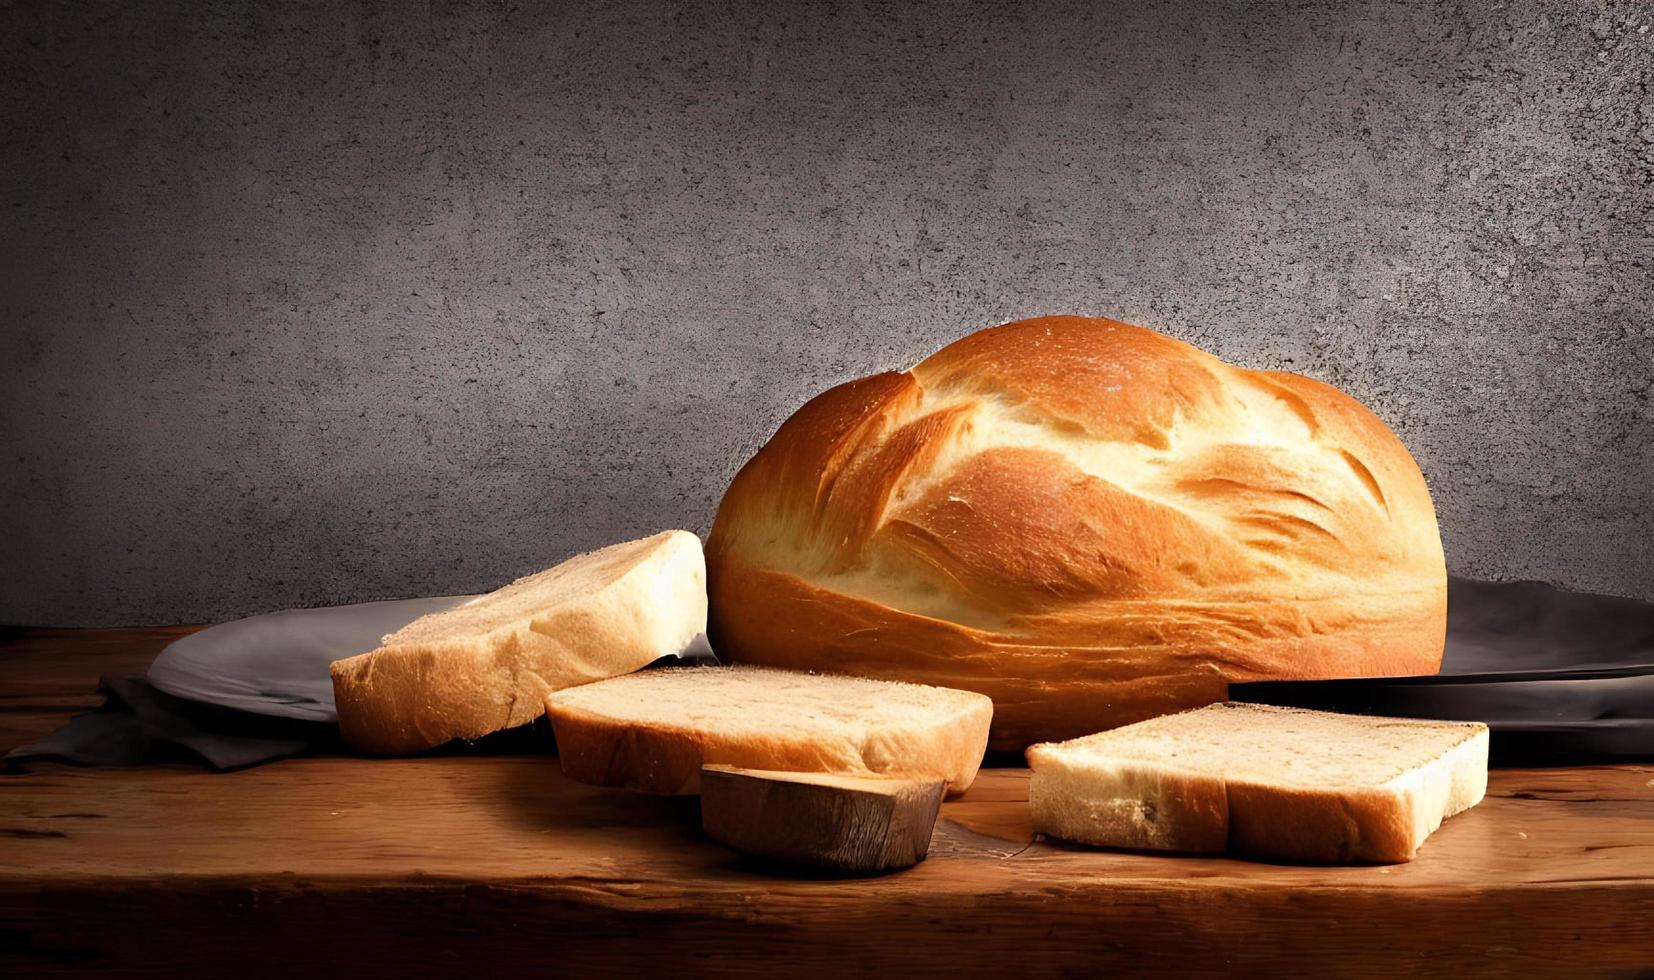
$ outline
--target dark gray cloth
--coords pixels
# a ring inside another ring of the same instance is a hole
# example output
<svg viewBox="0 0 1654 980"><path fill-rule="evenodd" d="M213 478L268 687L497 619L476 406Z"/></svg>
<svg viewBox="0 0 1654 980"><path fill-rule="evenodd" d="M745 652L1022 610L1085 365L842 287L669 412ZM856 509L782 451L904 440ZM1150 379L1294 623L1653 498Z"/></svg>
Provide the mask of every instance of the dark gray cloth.
<svg viewBox="0 0 1654 980"><path fill-rule="evenodd" d="M153 761L194 760L216 769L234 769L288 756L337 741L336 725L256 715L178 698L156 689L140 678L104 678L98 687L106 702L97 710L75 718L39 742L13 749L5 758L7 768L16 768L31 760L49 758L86 765L130 765Z"/></svg>

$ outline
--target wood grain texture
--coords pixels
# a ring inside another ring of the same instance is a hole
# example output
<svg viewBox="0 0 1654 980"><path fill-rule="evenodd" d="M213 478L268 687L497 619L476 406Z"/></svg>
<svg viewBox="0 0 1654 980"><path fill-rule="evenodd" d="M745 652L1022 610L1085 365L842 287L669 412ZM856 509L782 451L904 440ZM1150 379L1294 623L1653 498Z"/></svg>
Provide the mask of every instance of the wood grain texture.
<svg viewBox="0 0 1654 980"><path fill-rule="evenodd" d="M114 630L52 629L0 627L0 755L16 747L38 741L78 714L91 710L103 703L96 690L99 676L140 676L158 652L173 641L201 629L201 625Z"/></svg>
<svg viewBox="0 0 1654 980"><path fill-rule="evenodd" d="M405 972L620 974L669 968L682 975L863 975L871 971L1029 975L1126 973L1395 975L1628 975L1654 970L1654 766L1493 771L1487 801L1443 825L1408 866L1317 868L1090 850L1031 840L1025 769L985 769L967 794L943 804L927 861L897 875L849 880L797 879L766 873L701 835L695 799L647 797L565 781L554 758L482 756L388 760L302 758L230 774L177 767L100 771L51 766L0 778L0 976L65 973L271 975L324 967L329 974ZM57 683L74 671L74 641L38 663L41 683Z"/></svg>
<svg viewBox="0 0 1654 980"><path fill-rule="evenodd" d="M73 712L89 710L102 702L95 694L98 677L105 675L140 676L158 652L173 641L202 629L199 625L139 629L95 630L0 628L0 713ZM14 746L0 743L0 751Z"/></svg>
<svg viewBox="0 0 1654 980"><path fill-rule="evenodd" d="M761 859L804 864L848 872L875 872L909 867L925 858L946 785L943 781L741 769L733 766L709 765L701 768L700 788L702 829L707 836L736 850Z"/></svg>

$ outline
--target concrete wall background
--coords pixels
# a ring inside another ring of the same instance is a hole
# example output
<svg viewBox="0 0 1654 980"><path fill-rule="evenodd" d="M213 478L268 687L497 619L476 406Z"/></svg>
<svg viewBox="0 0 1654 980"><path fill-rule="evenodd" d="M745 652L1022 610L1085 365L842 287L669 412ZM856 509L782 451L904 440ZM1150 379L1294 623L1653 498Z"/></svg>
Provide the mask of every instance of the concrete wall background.
<svg viewBox="0 0 1654 980"><path fill-rule="evenodd" d="M1092 312L1157 326L1238 363L1304 372L1354 393L1399 430L1433 484L1453 571L1654 598L1654 99L1654 10L1644 3L1256 3L749 6L428 4L0 3L4 161L0 168L0 503L0 623L97 625L210 620L279 607L484 589L577 550L672 525L704 531L731 474L792 409L830 383L915 360L971 329L1038 312Z"/></svg>

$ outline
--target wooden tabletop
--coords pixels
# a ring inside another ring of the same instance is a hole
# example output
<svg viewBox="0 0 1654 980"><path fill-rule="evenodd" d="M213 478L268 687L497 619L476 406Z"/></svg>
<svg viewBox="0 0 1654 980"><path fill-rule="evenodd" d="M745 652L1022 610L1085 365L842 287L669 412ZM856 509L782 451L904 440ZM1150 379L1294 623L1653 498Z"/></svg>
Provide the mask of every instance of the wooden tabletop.
<svg viewBox="0 0 1654 980"><path fill-rule="evenodd" d="M1318 868L1090 850L1031 840L1024 769L986 769L967 795L944 804L928 861L906 872L853 880L788 877L736 856L699 834L696 800L653 798L571 784L549 755L370 760L304 757L228 774L172 765L120 771L48 765L0 778L0 977L64 972L263 975L311 970L372 976L387 972L748 974L991 973L995 975L1269 973L1348 975L1645 975L1654 968L1654 765L1494 771L1486 802L1446 823L1406 866ZM0 751L34 738L92 704L97 674L136 674L179 630L16 632L0 646Z"/></svg>

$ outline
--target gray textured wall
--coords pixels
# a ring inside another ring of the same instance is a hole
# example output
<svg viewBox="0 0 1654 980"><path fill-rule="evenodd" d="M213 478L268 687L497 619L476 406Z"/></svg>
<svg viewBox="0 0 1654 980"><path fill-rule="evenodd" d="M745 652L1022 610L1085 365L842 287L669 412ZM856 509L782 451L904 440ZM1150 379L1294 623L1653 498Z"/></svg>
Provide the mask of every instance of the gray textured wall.
<svg viewBox="0 0 1654 980"><path fill-rule="evenodd" d="M1341 386L1374 407L1412 447L1434 488L1453 570L1654 598L1654 269L1654 37L1647 3L1198 3L1034 6L778 5L768 14L637 3L540 10L497 4L0 3L3 103L0 419L0 623L102 624L205 620L293 605L482 589L578 549L676 524L704 531L732 472L794 407L832 382L913 361L968 330L1037 312L1093 312L1158 326L1241 364L1300 371Z"/></svg>

